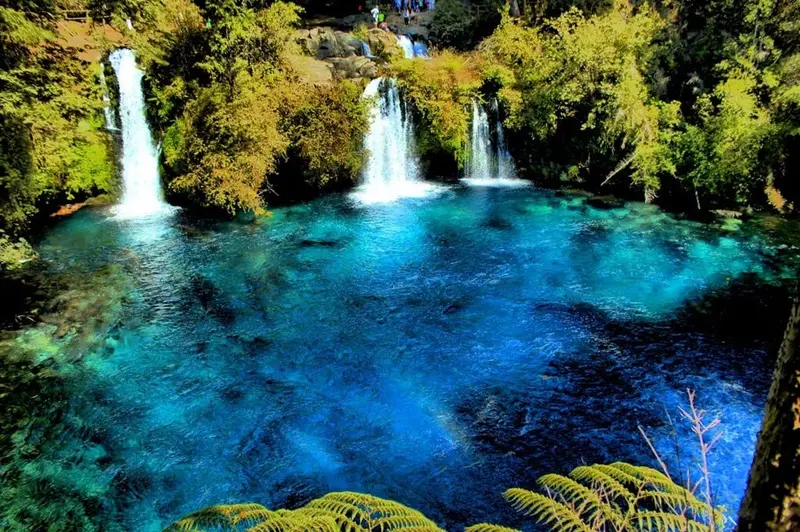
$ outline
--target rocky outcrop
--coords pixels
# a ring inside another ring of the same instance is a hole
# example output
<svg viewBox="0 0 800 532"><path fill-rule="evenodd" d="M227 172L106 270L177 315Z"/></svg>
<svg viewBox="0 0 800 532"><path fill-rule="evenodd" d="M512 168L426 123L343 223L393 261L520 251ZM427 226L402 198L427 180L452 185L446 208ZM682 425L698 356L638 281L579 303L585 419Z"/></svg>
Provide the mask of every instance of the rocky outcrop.
<svg viewBox="0 0 800 532"><path fill-rule="evenodd" d="M402 55L402 51L398 45L396 34L378 29L372 29L367 31L363 41L368 44L373 55L380 57L385 57L388 55L398 54Z"/></svg>
<svg viewBox="0 0 800 532"><path fill-rule="evenodd" d="M318 27L311 29L297 31L296 40L310 63L315 61L326 64L330 70L331 78L340 80L344 79L373 78L378 76L378 68L377 61L385 60L387 56L402 53L397 43L397 37L392 33L378 29L367 30L362 33L363 41L349 33L333 29L329 27ZM365 57L364 42L369 46L369 57Z"/></svg>
<svg viewBox="0 0 800 532"><path fill-rule="evenodd" d="M344 58L333 58L326 60L332 66L333 78L338 79L375 78L378 74L377 65L371 60L362 56L353 56Z"/></svg>
<svg viewBox="0 0 800 532"><path fill-rule="evenodd" d="M361 53L361 42L350 34L345 32L335 30L325 27L321 27L303 31L297 36L297 41L306 53L318 59L327 59L333 57L349 57L357 55Z"/></svg>

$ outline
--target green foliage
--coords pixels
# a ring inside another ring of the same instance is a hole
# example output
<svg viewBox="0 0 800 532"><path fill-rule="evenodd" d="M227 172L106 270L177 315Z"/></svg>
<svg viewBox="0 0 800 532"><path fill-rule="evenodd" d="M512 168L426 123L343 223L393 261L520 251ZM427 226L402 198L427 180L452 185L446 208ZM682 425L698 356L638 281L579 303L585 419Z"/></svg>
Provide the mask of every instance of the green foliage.
<svg viewBox="0 0 800 532"><path fill-rule="evenodd" d="M507 527L486 523L479 523L481 524L472 525L465 528L465 532L519 532L518 530Z"/></svg>
<svg viewBox="0 0 800 532"><path fill-rule="evenodd" d="M37 257L36 253L27 241L21 238L16 241L10 239L0 230L0 271L7 271L16 270Z"/></svg>
<svg viewBox="0 0 800 532"><path fill-rule="evenodd" d="M462 50L466 50L475 46L479 41L488 36L500 21L500 12L506 2L499 0L479 0L468 2L461 0L441 0L436 3L435 14L430 26L430 32L431 38L437 45Z"/></svg>
<svg viewBox="0 0 800 532"><path fill-rule="evenodd" d="M312 501L299 509L271 511L258 504L242 504L213 506L184 517L167 528L165 532L181 532L222 529L255 532L338 532L342 530L353 532L373 532L395 530L405 530L417 532L444 532L422 514L397 502L354 492L334 492Z"/></svg>
<svg viewBox="0 0 800 532"><path fill-rule="evenodd" d="M659 102L651 96L645 73L653 62L658 49L655 40L666 24L659 14L645 6L635 11L627 2L615 2L613 8L597 16L589 17L574 9L546 23L545 28L527 27L507 17L481 48L487 60L485 78L500 85L498 95L508 110L506 126L526 133L531 140L548 138L562 130L575 131L575 153L582 158L597 156L615 163L605 180L630 166L632 183L652 192L659 188L661 175L674 173L674 162L670 160L669 133L662 130L676 120L678 104Z"/></svg>
<svg viewBox="0 0 800 532"><path fill-rule="evenodd" d="M260 211L262 207L260 192L266 182L267 174L275 169L276 158L284 153L289 141L278 128L279 117L278 102L264 79L254 78L242 71L234 84L239 89L232 98L226 86L217 84L199 91L198 95L186 108L183 119L171 134L184 133L178 142L172 142L167 152L167 163L187 170L170 183L171 189L189 195L202 205L222 209L233 214L239 211Z"/></svg>
<svg viewBox="0 0 800 532"><path fill-rule="evenodd" d="M290 151L300 168L305 181L321 187L333 181L354 182L365 162L365 155L362 144L363 138L369 127L367 102L361 97L362 88L353 82L345 81L329 86L295 86L299 89L295 92L291 116L288 122L288 134L291 144Z"/></svg>
<svg viewBox="0 0 800 532"><path fill-rule="evenodd" d="M13 233L19 233L43 205L110 191L114 175L109 140L102 130L102 123L99 72L77 58L73 50L67 49L54 42L50 29L28 18L24 13L7 8L0 8L0 48L3 52L0 64L0 194L0 228Z"/></svg>
<svg viewBox="0 0 800 532"><path fill-rule="evenodd" d="M539 478L538 482L543 494L515 487L507 490L503 496L515 509L545 525L554 532L593 532L607 530L634 532L674 530L697 532L721 530L724 522L722 511L698 499L692 491L677 484L665 474L650 468L619 462L607 465L578 466L567 476L548 474ZM406 530L440 532L439 528L421 513L396 502L354 492L334 492L312 501L299 509L270 511L257 503L213 506L184 517L167 528L166 532L200 531L214 529L257 531L349 531L372 532L391 530ZM487 523L466 527L465 532L518 532L514 529Z"/></svg>
<svg viewBox="0 0 800 532"><path fill-rule="evenodd" d="M608 465L579 466L566 476L550 474L539 477L538 483L544 494L518 488L508 489L504 497L518 510L557 531L585 531L610 530L639 531L662 530L708 531L721 529L724 521L721 511L700 500L689 490L676 484L668 476L654 469L619 462Z"/></svg>
<svg viewBox="0 0 800 532"><path fill-rule="evenodd" d="M165 131L163 139L164 173L171 192L192 203L233 214L243 211L261 212L265 204L264 194L272 190L271 182L279 171L289 171L298 185L320 189L333 182L353 182L363 164L362 137L367 128L367 108L360 98L360 89L351 82L338 82L328 86L314 86L301 83L292 68L292 59L297 53L293 32L299 20L299 8L294 4L275 2L265 9L257 10L238 2L223 0L206 4L206 15L211 22L211 29L206 28L199 17L171 23L148 39L149 91L153 97L151 120ZM163 0L180 3L185 0Z"/></svg>
<svg viewBox="0 0 800 532"><path fill-rule="evenodd" d="M405 93L406 99L417 112L420 118L418 122L418 147L421 152L430 156L442 154L452 157L461 164L466 160L469 136L470 104L480 85L480 80L468 57L446 51L438 54L429 61L403 60L393 65L393 72Z"/></svg>

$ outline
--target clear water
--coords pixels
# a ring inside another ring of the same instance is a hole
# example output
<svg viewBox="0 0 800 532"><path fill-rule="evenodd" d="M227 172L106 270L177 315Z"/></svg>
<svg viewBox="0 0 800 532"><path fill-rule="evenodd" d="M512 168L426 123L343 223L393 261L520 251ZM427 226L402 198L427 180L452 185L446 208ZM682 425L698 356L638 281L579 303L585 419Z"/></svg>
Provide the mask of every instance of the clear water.
<svg viewBox="0 0 800 532"><path fill-rule="evenodd" d="M39 365L62 375L49 403L15 435L2 482L48 478L64 497L80 501L90 518L128 530L157 530L183 514L213 503L256 500L271 507L294 506L332 490L360 490L411 504L451 530L485 520L524 526L500 496L510 486L532 487L538 474L567 471L584 462L621 460L655 465L635 427L642 423L667 456L673 447L663 409L675 413L685 387L697 388L701 406L722 417L725 434L711 461L718 500L734 510L742 495L771 371L766 338L743 339L709 327L691 308L730 309L728 295L742 279L774 280L793 273L792 252L755 231L730 232L676 219L649 206L633 203L617 209L593 209L581 196L561 196L533 189L455 188L436 198L366 206L343 196L279 210L255 224L196 221L183 214L145 220L122 220L98 211L81 211L55 228L39 246L42 257L70 289L63 301L81 324L65 333L63 324L44 325L18 334L14 341L36 353ZM16 394L2 395L3 411L30 416L31 406ZM680 443L690 457L688 430L680 427ZM32 506L49 491L31 490ZM68 520L72 514L57 512L54 518Z"/></svg>
<svg viewBox="0 0 800 532"><path fill-rule="evenodd" d="M122 134L122 171L123 191L121 200L116 209L117 216L130 218L154 215L168 210L168 206L164 201L158 169L157 154L145 115L145 106L142 85L143 72L136 66L135 52L129 49L119 49L110 54L109 59L115 73L119 89L119 106Z"/></svg>

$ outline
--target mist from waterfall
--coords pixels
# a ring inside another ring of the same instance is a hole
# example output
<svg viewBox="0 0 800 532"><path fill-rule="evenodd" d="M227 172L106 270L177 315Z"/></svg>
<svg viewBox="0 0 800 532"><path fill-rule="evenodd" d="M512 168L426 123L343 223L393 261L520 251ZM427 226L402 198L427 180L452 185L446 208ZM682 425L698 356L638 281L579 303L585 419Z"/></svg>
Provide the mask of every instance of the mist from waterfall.
<svg viewBox="0 0 800 532"><path fill-rule="evenodd" d="M393 201L403 197L419 197L426 196L439 187L422 181L415 147L413 123L411 115L394 80L379 77L370 82L364 92L364 97L373 99L374 103L370 116L370 126L365 139L365 147L368 151L368 158L363 174L361 186L353 193L355 197L365 203L373 203Z"/></svg>
<svg viewBox="0 0 800 532"><path fill-rule="evenodd" d="M492 138L489 116L484 107L479 101L472 99L472 116L469 158L463 181L471 185L484 186L527 186L529 182L516 178L513 160L506 146L505 137L499 113L499 107L495 98L492 103L492 116L495 122L494 133L494 138Z"/></svg>
<svg viewBox="0 0 800 532"><path fill-rule="evenodd" d="M158 169L157 154L145 115L145 105L142 87L143 72L137 68L134 51L128 49L119 49L110 54L109 59L116 75L119 91L119 108L122 137L122 156L121 160L123 188L121 201L113 210L119 218L136 218L149 216L169 210L169 206L164 202Z"/></svg>

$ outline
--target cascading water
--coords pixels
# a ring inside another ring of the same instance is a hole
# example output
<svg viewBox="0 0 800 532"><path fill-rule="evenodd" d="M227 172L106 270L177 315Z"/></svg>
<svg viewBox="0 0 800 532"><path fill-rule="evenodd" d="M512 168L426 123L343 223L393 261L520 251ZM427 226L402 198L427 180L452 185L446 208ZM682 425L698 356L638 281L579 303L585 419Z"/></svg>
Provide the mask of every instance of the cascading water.
<svg viewBox="0 0 800 532"><path fill-rule="evenodd" d="M496 150L497 172L497 177L502 180L510 180L515 179L515 169L513 160L507 148L501 118L500 120L499 106L496 98L494 98L492 104L492 109L496 119Z"/></svg>
<svg viewBox="0 0 800 532"><path fill-rule="evenodd" d="M364 41L361 41L361 43L362 55L370 59L374 59L377 57L372 54L371 49L368 43Z"/></svg>
<svg viewBox="0 0 800 532"><path fill-rule="evenodd" d="M128 49L119 49L110 54L109 59L116 75L119 88L119 105L122 135L122 166L123 192L121 201L115 208L115 213L120 217L130 218L147 216L167 210L168 205L164 202L158 170L157 157L148 125L145 118L144 98L141 85L143 72L137 68L134 52Z"/></svg>
<svg viewBox="0 0 800 532"><path fill-rule="evenodd" d="M102 70L100 72L100 81L103 91L102 98L104 106L103 109L105 122L105 126L108 131L117 131L116 122L116 114L111 104L108 94L105 76Z"/></svg>
<svg viewBox="0 0 800 532"><path fill-rule="evenodd" d="M492 156L489 132L488 116L481 104L473 99L472 107L471 144L470 143L469 162L467 173L467 179L482 179L493 177L492 168Z"/></svg>
<svg viewBox="0 0 800 532"><path fill-rule="evenodd" d="M413 42L405 35L398 35L397 38L399 46L401 47L406 58L411 58L415 57L415 51Z"/></svg>
<svg viewBox="0 0 800 532"><path fill-rule="evenodd" d="M471 185L494 186L525 186L529 182L514 178L515 173L513 160L506 147L503 129L496 100L493 101L492 111L496 122L494 139L491 138L491 132L488 115L482 104L476 100L472 101L472 120L469 159L464 181Z"/></svg>
<svg viewBox="0 0 800 532"><path fill-rule="evenodd" d="M397 37L398 45L402 48L405 58L413 58L417 57L429 59L428 49L425 43L420 41L413 41L408 37L404 35L398 35Z"/></svg>
<svg viewBox="0 0 800 532"><path fill-rule="evenodd" d="M355 192L356 197L367 203L392 201L401 197L423 197L437 187L420 180L418 160L415 151L413 126L411 115L407 112L399 90L393 79L377 78L370 82L364 92L364 97L377 99L371 111L369 130L365 138L365 146L370 154L363 175L363 183Z"/></svg>

